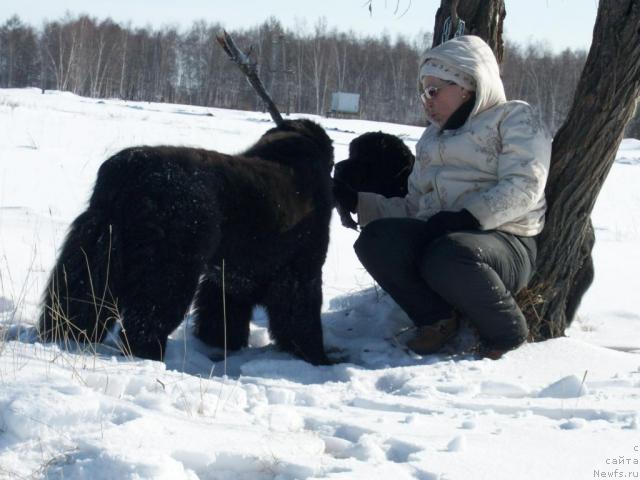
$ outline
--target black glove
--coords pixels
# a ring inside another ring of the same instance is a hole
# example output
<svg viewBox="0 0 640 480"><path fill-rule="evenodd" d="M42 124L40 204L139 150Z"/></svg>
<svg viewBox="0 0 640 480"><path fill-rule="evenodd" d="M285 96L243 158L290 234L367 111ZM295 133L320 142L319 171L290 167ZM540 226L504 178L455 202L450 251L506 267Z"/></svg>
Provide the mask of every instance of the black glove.
<svg viewBox="0 0 640 480"><path fill-rule="evenodd" d="M358 200L358 192L342 181L334 178L333 181L332 188L335 204L336 206L340 207L349 212L354 213L356 212Z"/></svg>
<svg viewBox="0 0 640 480"><path fill-rule="evenodd" d="M437 238L447 233L464 230L474 230L480 228L480 223L468 210L464 209L458 212L442 211L437 213L427 220L425 227L431 240Z"/></svg>

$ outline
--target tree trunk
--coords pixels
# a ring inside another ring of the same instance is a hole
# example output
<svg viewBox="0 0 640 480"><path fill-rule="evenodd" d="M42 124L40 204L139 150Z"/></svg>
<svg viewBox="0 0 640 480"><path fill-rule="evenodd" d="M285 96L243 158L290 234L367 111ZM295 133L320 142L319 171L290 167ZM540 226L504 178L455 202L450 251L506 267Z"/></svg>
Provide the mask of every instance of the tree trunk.
<svg viewBox="0 0 640 480"><path fill-rule="evenodd" d="M538 257L536 274L528 286L518 297L519 303L528 320L531 332L530 340L541 340L563 335L566 328L571 322L582 298L594 276L591 252L596 238L590 218L597 196L612 165L626 126L633 114L636 99L640 96L640 0L602 0L599 5L592 45L567 119L554 138L550 171L546 191L548 205L545 228L538 239ZM436 16L434 46L442 42L443 23L450 15L452 2L456 4L459 17L466 22L465 34L477 34L490 45L500 62L502 58L502 22L505 15L503 0L443 0Z"/></svg>
<svg viewBox="0 0 640 480"><path fill-rule="evenodd" d="M614 161L626 125L633 115L635 102L640 94L640 0L602 0L599 4L592 45L567 119L554 138L551 166L546 192L548 207L545 228L539 239L537 272L529 287L530 291L536 293L535 317L529 320L537 327L533 332L538 340L563 334L593 274L590 255L594 240L590 216L598 194Z"/></svg>
<svg viewBox="0 0 640 480"><path fill-rule="evenodd" d="M442 0L436 14L433 41L433 47L453 37L457 25L453 24L450 29L451 33L448 38L443 39L443 35L445 20L452 15L452 3L457 12L457 16L465 22L464 34L476 35L484 39L495 53L498 63L502 63L504 44L502 37L503 31L503 23L506 13L504 0Z"/></svg>

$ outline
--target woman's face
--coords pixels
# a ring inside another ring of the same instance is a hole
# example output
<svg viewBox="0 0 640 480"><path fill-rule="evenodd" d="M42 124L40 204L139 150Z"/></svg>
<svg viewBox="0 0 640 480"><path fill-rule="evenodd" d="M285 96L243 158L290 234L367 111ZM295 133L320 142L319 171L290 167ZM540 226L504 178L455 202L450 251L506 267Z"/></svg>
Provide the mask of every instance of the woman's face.
<svg viewBox="0 0 640 480"><path fill-rule="evenodd" d="M433 76L424 76L421 81L423 92L421 96L425 110L429 116L441 126L445 124L449 118L469 97L470 92L457 84L451 83Z"/></svg>

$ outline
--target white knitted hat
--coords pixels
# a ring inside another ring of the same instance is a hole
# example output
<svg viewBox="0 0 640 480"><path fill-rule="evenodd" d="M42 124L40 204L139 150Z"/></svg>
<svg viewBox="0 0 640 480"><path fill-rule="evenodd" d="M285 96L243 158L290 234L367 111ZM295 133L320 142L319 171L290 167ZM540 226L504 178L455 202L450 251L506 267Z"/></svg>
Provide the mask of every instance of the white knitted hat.
<svg viewBox="0 0 640 480"><path fill-rule="evenodd" d="M471 92L476 90L476 81L472 76L453 66L440 60L432 59L428 59L421 67L419 76L421 80L424 76L432 76L444 80L451 81Z"/></svg>

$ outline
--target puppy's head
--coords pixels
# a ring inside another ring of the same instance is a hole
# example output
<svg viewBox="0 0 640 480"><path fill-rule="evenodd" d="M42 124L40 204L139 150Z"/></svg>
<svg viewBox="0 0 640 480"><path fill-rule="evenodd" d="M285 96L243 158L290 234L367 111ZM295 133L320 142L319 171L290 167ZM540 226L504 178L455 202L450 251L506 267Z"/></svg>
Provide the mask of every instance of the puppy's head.
<svg viewBox="0 0 640 480"><path fill-rule="evenodd" d="M407 179L413 167L414 156L406 145L398 137L381 132L368 132L354 139L349 146L349 158L336 164L334 172L334 177L346 183L357 191L375 192L389 197L407 195Z"/></svg>

